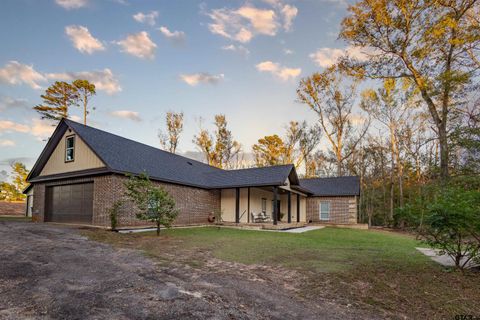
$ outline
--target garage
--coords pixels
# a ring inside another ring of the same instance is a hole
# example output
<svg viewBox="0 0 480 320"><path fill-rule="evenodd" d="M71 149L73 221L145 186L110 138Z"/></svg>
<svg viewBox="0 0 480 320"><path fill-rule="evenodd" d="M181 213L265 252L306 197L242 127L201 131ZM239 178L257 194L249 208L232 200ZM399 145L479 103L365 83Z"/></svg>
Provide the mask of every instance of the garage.
<svg viewBox="0 0 480 320"><path fill-rule="evenodd" d="M72 184L46 187L46 221L68 223L92 223L93 205L93 182L88 183Z"/></svg>

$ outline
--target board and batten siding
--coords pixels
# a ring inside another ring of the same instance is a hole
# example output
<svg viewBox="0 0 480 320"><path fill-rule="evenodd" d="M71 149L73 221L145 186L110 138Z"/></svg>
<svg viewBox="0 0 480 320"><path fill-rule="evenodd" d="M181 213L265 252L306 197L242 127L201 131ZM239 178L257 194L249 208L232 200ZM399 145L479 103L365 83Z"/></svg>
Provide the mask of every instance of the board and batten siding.
<svg viewBox="0 0 480 320"><path fill-rule="evenodd" d="M48 175L92 169L105 167L105 165L97 156L86 144L81 138L72 131L67 130L64 135L55 148L45 165L40 174L40 176L44 176ZM65 162L66 137L70 136L75 135L74 161Z"/></svg>

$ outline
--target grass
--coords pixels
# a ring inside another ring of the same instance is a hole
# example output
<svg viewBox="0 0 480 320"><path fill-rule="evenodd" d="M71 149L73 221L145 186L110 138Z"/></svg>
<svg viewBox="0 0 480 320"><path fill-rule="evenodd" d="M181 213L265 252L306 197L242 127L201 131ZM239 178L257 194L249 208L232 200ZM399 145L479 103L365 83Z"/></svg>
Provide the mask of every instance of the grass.
<svg viewBox="0 0 480 320"><path fill-rule="evenodd" d="M230 262L235 262L250 265L267 265L296 271L306 279L301 286L299 294L312 301L316 299L331 300L345 305L350 304L389 316L417 318L421 317L436 318L451 318L458 314L472 314L480 317L480 308L478 304L480 297L480 274L475 272L459 273L442 267L420 253L414 247L422 245L411 236L393 233L363 230L328 228L297 234L255 231L221 228L191 228L162 231L162 236L158 239L153 233L137 234L119 234L102 231L85 231L92 239L107 242L117 246L134 248L142 250L148 255L158 259L167 264L177 260L200 269L210 257Z"/></svg>

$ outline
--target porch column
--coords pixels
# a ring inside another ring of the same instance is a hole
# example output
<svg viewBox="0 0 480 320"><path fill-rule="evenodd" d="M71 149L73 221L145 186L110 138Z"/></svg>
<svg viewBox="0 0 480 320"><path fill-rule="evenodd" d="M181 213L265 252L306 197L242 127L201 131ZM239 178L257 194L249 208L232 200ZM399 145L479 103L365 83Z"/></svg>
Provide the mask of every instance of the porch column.
<svg viewBox="0 0 480 320"><path fill-rule="evenodd" d="M278 212L279 210L277 202L278 200L278 189L275 185L275 187L273 187L273 224L276 225L277 225L278 216Z"/></svg>
<svg viewBox="0 0 480 320"><path fill-rule="evenodd" d="M248 193L247 208L247 222L250 223L250 187L248 187Z"/></svg>
<svg viewBox="0 0 480 320"><path fill-rule="evenodd" d="M236 188L235 199L235 222L238 223L240 222L240 188Z"/></svg>
<svg viewBox="0 0 480 320"><path fill-rule="evenodd" d="M297 222L300 222L300 196L301 195L297 194Z"/></svg>
<svg viewBox="0 0 480 320"><path fill-rule="evenodd" d="M291 193L292 192L288 191L288 220L287 218L288 223L289 223L293 222L291 220Z"/></svg>

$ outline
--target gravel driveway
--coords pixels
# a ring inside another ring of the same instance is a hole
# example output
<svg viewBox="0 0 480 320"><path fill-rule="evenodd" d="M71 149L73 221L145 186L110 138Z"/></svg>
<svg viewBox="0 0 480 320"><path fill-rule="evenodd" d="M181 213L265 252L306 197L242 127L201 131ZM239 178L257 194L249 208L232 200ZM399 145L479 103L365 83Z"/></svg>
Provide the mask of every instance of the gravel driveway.
<svg viewBox="0 0 480 320"><path fill-rule="evenodd" d="M304 301L295 294L295 290L278 281L274 275L266 279L253 279L237 272L234 264L226 265L226 270L214 271L193 269L183 265L161 265L137 251L114 248L108 245L91 241L80 235L76 228L21 222L0 222L0 319L36 318L43 319L251 319L349 319L366 317L356 311L338 306L330 302L315 303Z"/></svg>

